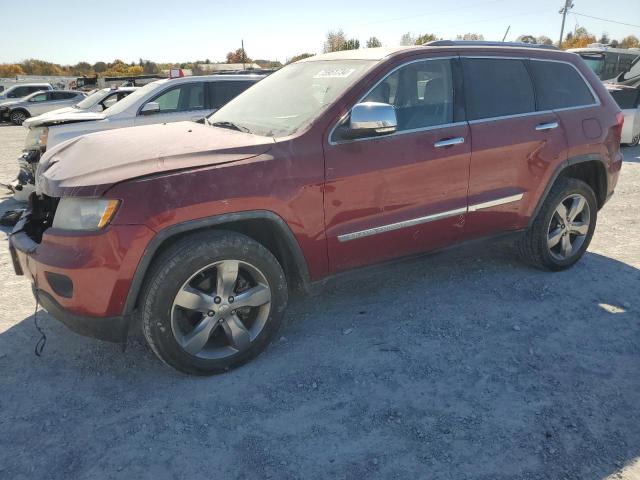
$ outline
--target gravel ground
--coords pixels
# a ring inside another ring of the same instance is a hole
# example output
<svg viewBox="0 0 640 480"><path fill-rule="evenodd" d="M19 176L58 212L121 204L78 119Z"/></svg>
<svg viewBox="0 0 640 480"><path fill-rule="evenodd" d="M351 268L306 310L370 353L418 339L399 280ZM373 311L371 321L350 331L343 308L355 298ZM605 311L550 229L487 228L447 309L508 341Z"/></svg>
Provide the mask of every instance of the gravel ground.
<svg viewBox="0 0 640 480"><path fill-rule="evenodd" d="M38 315L48 337L43 357L35 357L34 303L27 280L14 276L3 231L0 241L0 479L170 478L383 479L640 479L640 148L625 150L625 162L616 195L601 212L597 231L586 258L569 271L550 274L521 265L509 243L479 244L439 254L345 274L329 281L321 294L293 302L281 338L254 362L227 374L209 378L189 378L164 367L139 340L129 341L128 350L75 335L41 311ZM0 126L0 182L12 180L25 132L21 127ZM0 198L0 211L11 207L11 200Z"/></svg>

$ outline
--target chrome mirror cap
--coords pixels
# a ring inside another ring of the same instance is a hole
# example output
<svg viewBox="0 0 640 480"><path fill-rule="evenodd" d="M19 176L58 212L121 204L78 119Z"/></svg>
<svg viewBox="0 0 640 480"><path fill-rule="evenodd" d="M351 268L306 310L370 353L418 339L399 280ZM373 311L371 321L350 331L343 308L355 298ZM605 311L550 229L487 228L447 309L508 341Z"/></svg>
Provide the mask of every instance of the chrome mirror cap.
<svg viewBox="0 0 640 480"><path fill-rule="evenodd" d="M350 129L354 132L374 132L379 134L396 132L397 124L395 109L392 105L386 103L372 102L364 102L355 105L351 110L350 119Z"/></svg>

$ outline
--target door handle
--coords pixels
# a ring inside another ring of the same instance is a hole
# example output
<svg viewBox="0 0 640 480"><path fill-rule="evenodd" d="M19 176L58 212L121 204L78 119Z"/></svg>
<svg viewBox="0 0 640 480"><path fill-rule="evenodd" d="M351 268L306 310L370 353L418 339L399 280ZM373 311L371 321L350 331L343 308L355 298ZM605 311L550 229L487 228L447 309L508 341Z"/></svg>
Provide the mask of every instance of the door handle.
<svg viewBox="0 0 640 480"><path fill-rule="evenodd" d="M454 137L456 138L443 139L438 141L434 143L434 147L437 148L445 147L454 145L463 144L464 142L464 138L462 137Z"/></svg>
<svg viewBox="0 0 640 480"><path fill-rule="evenodd" d="M558 127L559 126L558 122L547 122L549 123L544 123L538 124L535 128L536 131L541 131L554 129Z"/></svg>

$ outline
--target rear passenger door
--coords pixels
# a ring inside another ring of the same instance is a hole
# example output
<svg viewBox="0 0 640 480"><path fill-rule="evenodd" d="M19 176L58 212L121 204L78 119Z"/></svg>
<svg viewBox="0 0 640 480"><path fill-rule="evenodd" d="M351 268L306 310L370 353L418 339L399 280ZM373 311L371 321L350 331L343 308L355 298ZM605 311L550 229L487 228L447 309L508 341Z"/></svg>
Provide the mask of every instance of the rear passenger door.
<svg viewBox="0 0 640 480"><path fill-rule="evenodd" d="M467 119L471 130L472 153L470 168L468 210L465 228L465 237L479 237L507 230L522 228L527 222L527 202L538 187L547 177L549 169L556 165L566 150L566 140L557 115L550 109L541 111L536 108L535 88L529 72L529 60L521 58L479 57L463 57L462 61Z"/></svg>
<svg viewBox="0 0 640 480"><path fill-rule="evenodd" d="M160 110L151 112L141 112L142 105L135 119L135 125L141 125L194 120L198 120L205 115L205 97L204 82L190 82L171 87L152 98L147 102L155 102L159 104Z"/></svg>

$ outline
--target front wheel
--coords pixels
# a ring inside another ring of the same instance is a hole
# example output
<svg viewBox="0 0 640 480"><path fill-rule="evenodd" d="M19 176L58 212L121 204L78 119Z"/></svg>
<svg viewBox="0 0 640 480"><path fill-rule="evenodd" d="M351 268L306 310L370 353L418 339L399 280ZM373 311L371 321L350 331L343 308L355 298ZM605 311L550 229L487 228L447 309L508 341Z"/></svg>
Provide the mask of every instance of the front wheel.
<svg viewBox="0 0 640 480"><path fill-rule="evenodd" d="M156 260L144 290L141 307L143 331L148 343L159 358L169 365L185 373L207 375L224 372L251 359L264 350L279 328L287 302L287 282L281 266L269 250L249 237L232 232L206 232L188 237L174 244Z"/></svg>
<svg viewBox="0 0 640 480"><path fill-rule="evenodd" d="M541 268L557 271L568 268L574 264L581 258L588 247L594 233L597 217L597 204L594 192L585 182L572 178L559 178L553 186L540 211L534 220L532 225L525 233L518 243L521 256L527 262Z"/></svg>
<svg viewBox="0 0 640 480"><path fill-rule="evenodd" d="M640 142L640 133L633 137L633 138L631 142L626 145L626 146L631 147L633 147L637 146Z"/></svg>
<svg viewBox="0 0 640 480"><path fill-rule="evenodd" d="M28 114L25 111L21 110L17 110L12 112L11 112L9 117L12 123L16 125L22 125L23 122L28 118Z"/></svg>

